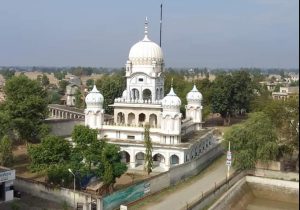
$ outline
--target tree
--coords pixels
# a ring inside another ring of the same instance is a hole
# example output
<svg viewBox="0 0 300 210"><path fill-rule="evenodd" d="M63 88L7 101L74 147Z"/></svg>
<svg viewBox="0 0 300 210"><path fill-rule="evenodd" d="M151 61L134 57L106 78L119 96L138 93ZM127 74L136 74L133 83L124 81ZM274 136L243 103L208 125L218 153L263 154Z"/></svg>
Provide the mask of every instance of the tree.
<svg viewBox="0 0 300 210"><path fill-rule="evenodd" d="M269 117L265 113L261 112L257 112L250 115L249 119L247 119L244 123L232 126L224 135L224 145L228 145L229 140L231 143L231 147L233 154L233 166L239 169L249 169L254 168L257 161L267 162L271 160L275 160L277 157L279 149L277 142L277 137L275 129Z"/></svg>
<svg viewBox="0 0 300 210"><path fill-rule="evenodd" d="M146 149L145 160L145 164L144 168L148 175L152 172L153 164L152 153L153 149L151 140L150 135L150 128L149 124L146 124L144 130L144 145Z"/></svg>
<svg viewBox="0 0 300 210"><path fill-rule="evenodd" d="M83 99L83 95L79 89L77 89L75 93L75 107L81 109L79 108L84 108L85 104Z"/></svg>
<svg viewBox="0 0 300 210"><path fill-rule="evenodd" d="M40 144L38 144L34 145L34 144L28 146L28 153L31 160L30 168L34 171L41 171L45 170L47 171L51 166L56 165L62 165L66 164L70 160L71 148L69 142L68 142L64 139L60 137L50 135L43 138Z"/></svg>
<svg viewBox="0 0 300 210"><path fill-rule="evenodd" d="M47 87L50 83L49 79L46 74L41 74L43 75L38 75L37 77L37 81L40 82L40 83L44 88L48 88Z"/></svg>
<svg viewBox="0 0 300 210"><path fill-rule="evenodd" d="M97 138L98 131L82 125L76 125L72 133L72 139L75 144L75 145L72 152L72 160L75 164L75 165L81 162L85 162L84 163L81 167L77 167L77 170L80 170L85 173L92 173L92 165L96 166L101 164L101 161L102 151L104 147L105 143L104 141L99 141Z"/></svg>
<svg viewBox="0 0 300 210"><path fill-rule="evenodd" d="M116 178L119 178L122 174L126 172L127 168L126 164L121 162L120 147L116 145L106 143L103 148L101 161L101 165L99 165L98 169L98 173L102 174L102 178L104 182L106 187L109 191L110 193L113 188L114 183L116 182Z"/></svg>
<svg viewBox="0 0 300 210"><path fill-rule="evenodd" d="M49 79L46 74L43 74L41 80L42 86L44 86L46 88L50 83Z"/></svg>
<svg viewBox="0 0 300 210"><path fill-rule="evenodd" d="M232 84L233 86L233 81L231 75L223 74L219 74L221 75L217 75L217 76L213 83L212 92L212 111L215 113L219 113L224 120L224 125L229 124L230 122L230 117L232 114L234 109L233 94L233 89Z"/></svg>
<svg viewBox="0 0 300 210"><path fill-rule="evenodd" d="M9 80L7 82L4 88L4 91L6 95L6 99L3 106L3 109L6 114L8 119L7 126L10 133L14 135L17 139L24 140L27 142L37 141L41 138L40 133L44 120L48 116L47 100L47 96L46 92L36 80L31 80L23 75L13 77Z"/></svg>
<svg viewBox="0 0 300 210"><path fill-rule="evenodd" d="M104 98L104 102L103 107L109 115L113 113L113 107L110 107L109 105L114 103L114 99L118 97L121 97L125 86L125 80L123 76L124 72L120 73L118 73L110 75L104 75L100 80L99 78L96 82L96 85L99 91L103 94Z"/></svg>
<svg viewBox="0 0 300 210"><path fill-rule="evenodd" d="M61 80L61 82L60 80L58 84L59 86L59 92L61 95L65 95L64 94L66 90L66 86L70 83L69 82L65 80Z"/></svg>
<svg viewBox="0 0 300 210"><path fill-rule="evenodd" d="M92 88L94 84L94 80L92 79L88 79L86 82L86 86L90 89L92 89Z"/></svg>
<svg viewBox="0 0 300 210"><path fill-rule="evenodd" d="M13 162L12 144L12 142L6 134L0 141L0 165L5 166L10 166Z"/></svg>
<svg viewBox="0 0 300 210"><path fill-rule="evenodd" d="M276 128L276 132L279 139L279 145L284 145L284 147L288 148L291 153L299 150L299 98L290 98L286 100L272 100L268 102L270 103L265 104L263 112L270 118Z"/></svg>

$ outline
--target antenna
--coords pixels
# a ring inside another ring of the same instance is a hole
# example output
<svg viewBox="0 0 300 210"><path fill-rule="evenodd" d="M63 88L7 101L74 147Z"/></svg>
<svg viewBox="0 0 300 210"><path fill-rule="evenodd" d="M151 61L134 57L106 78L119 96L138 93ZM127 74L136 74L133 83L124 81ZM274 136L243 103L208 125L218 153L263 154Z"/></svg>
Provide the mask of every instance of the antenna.
<svg viewBox="0 0 300 210"><path fill-rule="evenodd" d="M162 3L160 6L161 9L160 14L160 46L161 48L161 44L162 32Z"/></svg>

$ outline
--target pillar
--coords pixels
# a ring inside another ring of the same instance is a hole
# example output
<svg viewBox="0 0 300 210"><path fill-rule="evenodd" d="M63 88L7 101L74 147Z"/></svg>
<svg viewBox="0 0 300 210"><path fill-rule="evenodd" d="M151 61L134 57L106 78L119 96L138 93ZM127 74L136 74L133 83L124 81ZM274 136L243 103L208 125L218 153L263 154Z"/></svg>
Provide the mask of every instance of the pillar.
<svg viewBox="0 0 300 210"><path fill-rule="evenodd" d="M130 168L135 168L136 164L135 163L135 154L134 153L130 153Z"/></svg>

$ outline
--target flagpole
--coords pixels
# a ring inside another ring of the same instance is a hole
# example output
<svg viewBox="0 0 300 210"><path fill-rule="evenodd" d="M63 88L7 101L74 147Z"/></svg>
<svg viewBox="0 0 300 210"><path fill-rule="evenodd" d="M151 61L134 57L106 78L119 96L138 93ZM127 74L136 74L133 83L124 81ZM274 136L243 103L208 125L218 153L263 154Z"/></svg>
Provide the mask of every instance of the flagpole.
<svg viewBox="0 0 300 210"><path fill-rule="evenodd" d="M159 44L161 48L162 31L162 3L160 6L161 9L160 14L160 44Z"/></svg>

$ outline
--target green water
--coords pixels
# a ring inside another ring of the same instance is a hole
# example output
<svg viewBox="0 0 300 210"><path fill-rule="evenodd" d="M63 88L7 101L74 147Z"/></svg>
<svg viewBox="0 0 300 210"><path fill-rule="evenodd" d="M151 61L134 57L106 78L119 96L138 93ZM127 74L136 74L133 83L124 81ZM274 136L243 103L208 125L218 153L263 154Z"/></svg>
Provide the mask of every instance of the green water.
<svg viewBox="0 0 300 210"><path fill-rule="evenodd" d="M263 198L259 198L255 197L247 206L245 210L298 210L299 208L299 203L292 203L277 201L267 199Z"/></svg>

